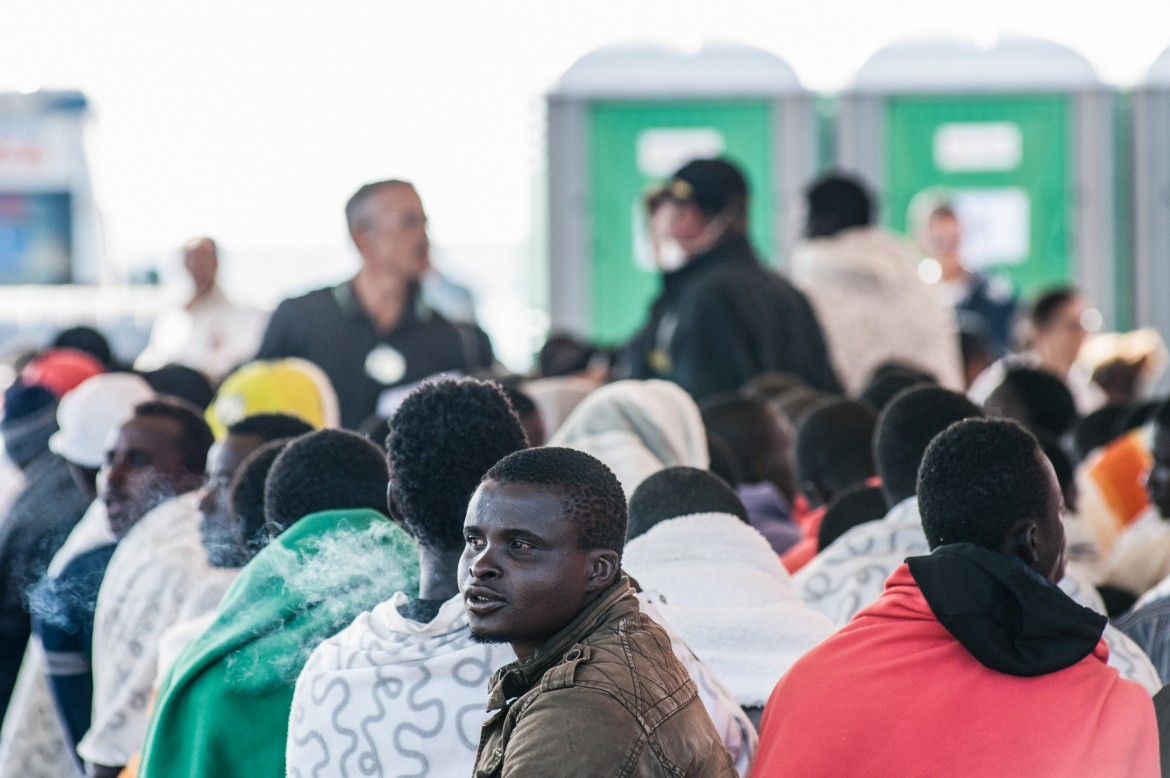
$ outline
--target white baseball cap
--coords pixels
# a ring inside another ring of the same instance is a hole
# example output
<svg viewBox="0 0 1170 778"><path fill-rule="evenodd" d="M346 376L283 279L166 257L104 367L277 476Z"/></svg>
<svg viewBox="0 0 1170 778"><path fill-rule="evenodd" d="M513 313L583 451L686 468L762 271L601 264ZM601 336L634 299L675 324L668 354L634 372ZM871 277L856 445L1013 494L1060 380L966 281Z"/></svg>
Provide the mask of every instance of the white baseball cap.
<svg viewBox="0 0 1170 778"><path fill-rule="evenodd" d="M142 377L127 373L104 373L87 379L63 397L57 408L58 431L50 438L49 446L52 451L70 462L84 467L97 468L104 463L108 444L121 426L132 417L136 405L155 398L155 392Z"/></svg>

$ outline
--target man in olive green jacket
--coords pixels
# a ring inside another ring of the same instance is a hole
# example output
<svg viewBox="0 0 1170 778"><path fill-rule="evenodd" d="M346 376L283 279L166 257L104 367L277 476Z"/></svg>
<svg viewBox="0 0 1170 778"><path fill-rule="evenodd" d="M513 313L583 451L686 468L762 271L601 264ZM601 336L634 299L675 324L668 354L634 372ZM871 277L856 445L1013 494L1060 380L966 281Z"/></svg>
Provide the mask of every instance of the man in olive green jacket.
<svg viewBox="0 0 1170 778"><path fill-rule="evenodd" d="M640 612L629 580L619 570L628 514L621 485L605 465L587 454L561 447L516 451L491 468L472 498L464 528L466 545L460 564L460 582L473 640L510 643L519 660L498 670L492 678L488 708L491 715L483 725L475 774L479 778L498 776L736 776L733 764L698 697L694 683L673 654L665 631Z"/></svg>

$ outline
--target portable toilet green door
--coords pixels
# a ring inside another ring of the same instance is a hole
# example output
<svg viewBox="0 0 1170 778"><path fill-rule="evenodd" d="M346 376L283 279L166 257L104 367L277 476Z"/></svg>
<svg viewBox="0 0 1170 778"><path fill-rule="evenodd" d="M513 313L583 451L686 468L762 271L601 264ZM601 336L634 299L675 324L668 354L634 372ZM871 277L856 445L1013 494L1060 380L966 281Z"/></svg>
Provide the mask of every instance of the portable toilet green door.
<svg viewBox="0 0 1170 778"><path fill-rule="evenodd" d="M813 172L816 160L815 120L811 100L788 65L768 52L740 45L708 45L692 55L658 45L609 46L582 57L565 73L548 99L548 192L549 302L552 330L582 335L602 343L624 343L644 321L661 279L650 255L643 208L645 194L692 158L723 156L742 166L751 191L750 218L752 242L766 259L782 258L794 236L787 234L784 223L802 184Z"/></svg>
<svg viewBox="0 0 1170 778"><path fill-rule="evenodd" d="M1080 286L1111 324L1120 308L1118 294L1128 294L1127 278L1114 267L1112 101L1090 64L1077 52L1037 39L1004 37L984 46L954 40L929 40L898 43L881 50L862 66L839 108L837 164L868 179L879 191L886 225L913 235L931 205L945 200L957 210L964 232L964 255L971 264L1005 273L1025 297L1046 286L1072 282Z"/></svg>
<svg viewBox="0 0 1170 778"><path fill-rule="evenodd" d="M1170 48L1152 64L1143 85L1132 93L1132 186L1134 277L1134 325L1154 327L1165 342L1170 343L1170 245ZM1170 390L1170 372L1165 372L1156 389L1162 393Z"/></svg>

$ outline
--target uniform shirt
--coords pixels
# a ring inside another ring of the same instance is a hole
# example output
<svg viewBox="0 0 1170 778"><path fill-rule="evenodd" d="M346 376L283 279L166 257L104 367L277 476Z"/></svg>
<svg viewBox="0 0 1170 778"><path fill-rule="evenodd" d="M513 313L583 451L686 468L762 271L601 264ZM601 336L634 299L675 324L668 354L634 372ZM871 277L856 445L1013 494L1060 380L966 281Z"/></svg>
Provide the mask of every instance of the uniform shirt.
<svg viewBox="0 0 1170 778"><path fill-rule="evenodd" d="M381 333L357 302L351 281L332 287L315 290L303 296L283 301L273 313L257 355L258 360L300 356L318 365L327 374L338 396L342 426L354 429L376 412L381 394L389 387L413 383L441 372L469 372L469 362L465 342L457 328L422 302L416 290L395 328Z"/></svg>

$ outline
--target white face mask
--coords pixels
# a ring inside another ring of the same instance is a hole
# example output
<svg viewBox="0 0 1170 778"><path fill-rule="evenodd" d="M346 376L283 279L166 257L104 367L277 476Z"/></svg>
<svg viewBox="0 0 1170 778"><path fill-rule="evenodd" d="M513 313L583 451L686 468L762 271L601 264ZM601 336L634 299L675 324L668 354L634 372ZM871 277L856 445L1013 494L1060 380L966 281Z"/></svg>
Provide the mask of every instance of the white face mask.
<svg viewBox="0 0 1170 778"><path fill-rule="evenodd" d="M687 255L682 246L676 240L671 239L660 242L655 259L658 269L666 274L679 269L686 263Z"/></svg>

